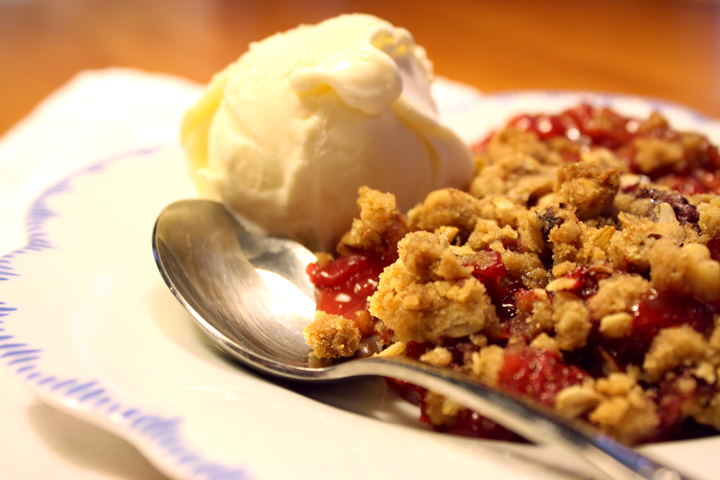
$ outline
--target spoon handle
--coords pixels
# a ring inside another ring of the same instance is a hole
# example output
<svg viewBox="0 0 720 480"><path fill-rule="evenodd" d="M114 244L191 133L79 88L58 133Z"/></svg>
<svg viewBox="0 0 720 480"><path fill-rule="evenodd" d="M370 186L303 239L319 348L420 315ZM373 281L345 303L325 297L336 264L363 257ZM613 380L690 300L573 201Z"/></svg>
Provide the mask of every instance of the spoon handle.
<svg viewBox="0 0 720 480"><path fill-rule="evenodd" d="M332 369L337 378L377 375L404 380L453 399L463 405L478 412L501 425L535 443L556 445L572 452L592 464L600 475L597 479L610 480L690 480L690 478L662 465L615 441L604 435L582 428L549 410L531 405L517 398L500 392L478 382L473 381L466 376L452 371L403 357L373 357L366 359L343 363Z"/></svg>

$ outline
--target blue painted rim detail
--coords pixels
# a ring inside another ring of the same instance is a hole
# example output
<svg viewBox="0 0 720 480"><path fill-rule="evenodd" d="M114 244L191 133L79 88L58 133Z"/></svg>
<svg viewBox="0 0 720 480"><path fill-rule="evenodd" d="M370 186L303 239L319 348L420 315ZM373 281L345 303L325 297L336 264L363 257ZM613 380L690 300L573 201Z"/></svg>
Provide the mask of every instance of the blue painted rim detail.
<svg viewBox="0 0 720 480"><path fill-rule="evenodd" d="M134 433L139 434L170 458L180 470L187 472L187 478L207 480L245 480L250 477L245 469L224 465L207 459L205 455L197 453L183 436L181 429L183 418L171 418L143 411L135 407L122 404L114 399L103 385L103 381L97 379L63 378L42 371L37 363L42 357L43 349L32 346L12 334L12 316L18 309L0 300L0 363L31 385L86 406L88 410L99 416L112 419ZM125 159L143 156L151 157L155 153L172 147L158 147L130 152L108 158L70 175L41 194L31 205L26 215L25 225L28 244L24 247L0 257L0 281L10 281L23 275L13 267L13 259L19 256L41 252L55 247L46 229L46 220L62 214L51 209L47 201L50 197L71 193L73 181L78 177L105 172L108 165Z"/></svg>

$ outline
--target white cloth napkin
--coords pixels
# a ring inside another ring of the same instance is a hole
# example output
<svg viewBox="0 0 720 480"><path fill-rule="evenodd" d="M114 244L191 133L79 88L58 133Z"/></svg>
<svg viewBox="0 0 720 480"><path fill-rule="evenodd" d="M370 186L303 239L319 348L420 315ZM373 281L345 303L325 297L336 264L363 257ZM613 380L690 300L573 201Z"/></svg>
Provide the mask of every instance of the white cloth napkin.
<svg viewBox="0 0 720 480"><path fill-rule="evenodd" d="M201 86L179 78L124 69L82 72L40 104L35 110L0 139L0 256L25 245L24 215L31 202L46 189L73 172L109 156L143 147L178 143L181 116L200 94ZM164 479L129 443L111 434L82 422L41 403L4 369L0 368L0 479L26 480L37 479L73 480L98 479Z"/></svg>

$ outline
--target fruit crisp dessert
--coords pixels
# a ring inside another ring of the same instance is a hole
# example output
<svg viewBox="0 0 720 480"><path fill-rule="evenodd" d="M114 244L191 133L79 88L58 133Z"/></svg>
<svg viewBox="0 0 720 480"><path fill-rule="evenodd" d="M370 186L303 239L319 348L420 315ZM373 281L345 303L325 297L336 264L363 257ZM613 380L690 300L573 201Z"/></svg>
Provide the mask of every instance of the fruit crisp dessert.
<svg viewBox="0 0 720 480"><path fill-rule="evenodd" d="M468 191L449 188L434 191L420 204L405 212L398 211L394 196L364 187L359 192L360 215L339 243L335 256L323 252L307 270L317 289L318 312L305 334L319 363L372 355L402 355L459 371L500 390L525 397L567 416L588 422L613 438L628 444L685 437L720 430L720 157L717 147L701 134L675 131L658 112L645 119L627 118L609 109L582 105L555 115L521 115L474 147L476 174ZM447 398L410 384L387 380L406 399L420 406L421 420L439 431L496 439L514 439L514 434Z"/></svg>

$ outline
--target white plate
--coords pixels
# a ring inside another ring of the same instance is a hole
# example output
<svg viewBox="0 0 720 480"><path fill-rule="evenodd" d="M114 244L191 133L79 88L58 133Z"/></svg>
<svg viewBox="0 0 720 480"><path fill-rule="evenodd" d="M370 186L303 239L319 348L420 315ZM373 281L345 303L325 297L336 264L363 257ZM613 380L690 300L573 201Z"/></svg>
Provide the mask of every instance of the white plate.
<svg viewBox="0 0 720 480"><path fill-rule="evenodd" d="M417 412L383 387L382 381L364 381L311 390L290 388L260 378L240 368L213 347L171 295L158 275L151 253L150 238L154 221L161 209L172 201L193 196L180 148L174 146L134 152L103 161L64 180L40 196L27 215L28 246L0 258L0 363L46 402L126 438L164 473L174 478L222 479L329 478L359 479L448 477L522 479L576 478L567 472L582 467L554 450L445 436L427 430L415 422ZM504 123L508 116L523 111L555 111L582 101L611 106L624 113L646 115L655 108L668 115L679 128L701 130L720 142L720 123L674 105L637 98L569 92L531 92L481 96L460 85L442 82L437 93L443 119L471 142ZM646 446L642 450L708 479L720 466L715 453L720 450L720 438Z"/></svg>

